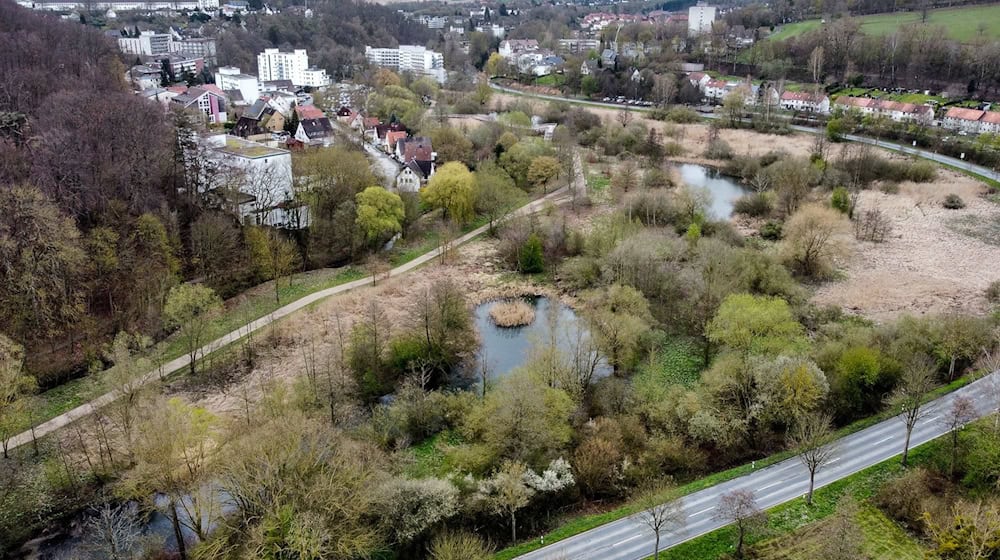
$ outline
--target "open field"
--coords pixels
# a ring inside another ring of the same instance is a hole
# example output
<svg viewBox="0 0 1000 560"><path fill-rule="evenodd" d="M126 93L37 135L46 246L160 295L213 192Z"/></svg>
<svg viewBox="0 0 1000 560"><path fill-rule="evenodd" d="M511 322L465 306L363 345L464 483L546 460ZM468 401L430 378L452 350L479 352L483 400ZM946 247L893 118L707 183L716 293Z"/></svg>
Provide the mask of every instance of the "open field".
<svg viewBox="0 0 1000 560"><path fill-rule="evenodd" d="M946 27L949 38L965 43L970 43L982 33L985 37L996 38L1000 37L1000 3L990 5L937 9L929 12L927 24ZM921 12L898 12L896 13L880 14L858 17L862 22L861 32L871 35L888 35L902 26L921 23ZM821 20L808 20L783 26L771 36L772 39L784 40L818 28L822 25Z"/></svg>

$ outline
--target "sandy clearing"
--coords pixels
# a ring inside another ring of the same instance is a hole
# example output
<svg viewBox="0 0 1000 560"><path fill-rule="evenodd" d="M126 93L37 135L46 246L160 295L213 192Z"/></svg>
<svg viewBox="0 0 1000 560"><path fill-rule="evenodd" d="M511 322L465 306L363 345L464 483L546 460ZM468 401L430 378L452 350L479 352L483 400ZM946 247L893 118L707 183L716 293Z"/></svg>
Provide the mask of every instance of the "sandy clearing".
<svg viewBox="0 0 1000 560"><path fill-rule="evenodd" d="M891 218L893 225L892 238L881 244L856 242L854 254L842 265L843 280L824 284L816 290L812 300L819 304L834 304L876 320L888 320L904 314L918 315L951 312L983 314L988 310L983 292L989 283L1000 279L1000 247L954 231L947 226L953 220L968 216L978 220L1000 220L1000 206L985 199L986 188L976 180L949 170L940 170L938 181L928 184L902 183L899 195L888 195L875 191L864 191L860 203L862 208L877 206ZM961 210L947 210L941 206L942 199L949 193L960 194L968 206Z"/></svg>

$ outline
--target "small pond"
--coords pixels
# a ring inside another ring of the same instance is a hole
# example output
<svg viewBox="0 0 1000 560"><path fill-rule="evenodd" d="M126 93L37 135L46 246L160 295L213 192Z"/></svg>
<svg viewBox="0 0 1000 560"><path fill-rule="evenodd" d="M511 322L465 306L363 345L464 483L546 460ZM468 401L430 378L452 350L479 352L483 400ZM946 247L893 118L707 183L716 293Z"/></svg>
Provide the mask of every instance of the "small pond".
<svg viewBox="0 0 1000 560"><path fill-rule="evenodd" d="M752 191L733 178L722 174L717 170L706 166L685 163L678 166L682 182L692 187L706 190L712 195L709 210L710 218L720 220L729 219L733 212L735 200Z"/></svg>
<svg viewBox="0 0 1000 560"><path fill-rule="evenodd" d="M554 332L557 347L569 356L573 353L581 336L587 334L584 323L571 308L557 301L544 297L523 298L534 307L535 317L531 324L523 327L505 328L497 327L490 317L490 310L498 301L487 302L479 305L474 309L474 321L480 335L481 343L479 359L486 359L490 378L497 379L507 375L513 370L525 364L534 345L547 344ZM599 363L595 377L600 378L611 374L611 368L602 357ZM476 371L480 371L481 362L476 365Z"/></svg>

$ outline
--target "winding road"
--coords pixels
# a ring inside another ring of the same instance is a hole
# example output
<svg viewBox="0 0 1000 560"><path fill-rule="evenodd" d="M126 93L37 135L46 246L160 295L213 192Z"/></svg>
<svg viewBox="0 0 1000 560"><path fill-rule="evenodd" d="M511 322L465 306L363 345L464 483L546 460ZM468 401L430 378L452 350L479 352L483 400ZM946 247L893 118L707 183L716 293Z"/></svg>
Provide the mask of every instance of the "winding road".
<svg viewBox="0 0 1000 560"><path fill-rule="evenodd" d="M199 359L220 349L289 315L323 299L372 285L370 276L312 293L289 303L205 345L198 350ZM40 438L72 423L115 401L121 394L117 391L111 391L56 417L12 437L7 445L10 450L30 443L33 438ZM569 187L562 187L513 211L512 216L530 214L540 210L550 203L560 204L569 200ZM188 366L190 359L186 354L163 364L160 368L145 373L141 378L141 384L145 385ZM439 247L391 270L384 277L396 277L408 273L440 256L443 248ZM457 247L487 232L488 224L463 235L454 241L452 246Z"/></svg>
<svg viewBox="0 0 1000 560"><path fill-rule="evenodd" d="M745 489L753 491L761 508L769 508L805 495L809 481L808 471L796 456L757 471L686 496L680 500L685 526L680 530L661 536L661 550L668 548L725 526L726 522L714 518L720 498L732 490ZM601 526L518 557L519 560L642 560L653 555L655 538L653 532L636 514ZM816 487L821 487L901 454L906 428L897 416L835 441L831 461L816 472ZM945 420L951 407L958 397L971 398L977 416L981 417L996 411L1000 374L1000 370L923 406L922 418L912 431L911 446L918 446L950 432Z"/></svg>

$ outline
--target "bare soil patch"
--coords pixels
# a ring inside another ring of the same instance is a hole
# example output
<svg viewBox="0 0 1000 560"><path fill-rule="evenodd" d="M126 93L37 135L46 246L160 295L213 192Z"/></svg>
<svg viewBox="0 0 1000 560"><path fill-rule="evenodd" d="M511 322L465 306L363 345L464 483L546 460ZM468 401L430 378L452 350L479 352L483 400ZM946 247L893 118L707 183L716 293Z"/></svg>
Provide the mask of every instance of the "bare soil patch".
<svg viewBox="0 0 1000 560"><path fill-rule="evenodd" d="M862 208L880 207L892 221L894 231L886 243L856 243L854 254L842 266L843 280L825 284L816 290L812 300L819 304L839 305L852 312L877 320L888 320L904 314L918 315L951 312L982 314L988 311L984 291L990 282L1000 279L1000 246L988 243L978 237L957 231L956 223L996 223L1000 218L1000 207L985 198L986 187L974 179L950 170L941 169L935 182L922 184L902 183L899 195L888 195L875 191L864 191L860 203ZM960 194L968 206L960 210L947 210L940 205L943 198L950 193Z"/></svg>

